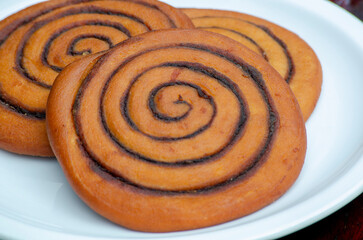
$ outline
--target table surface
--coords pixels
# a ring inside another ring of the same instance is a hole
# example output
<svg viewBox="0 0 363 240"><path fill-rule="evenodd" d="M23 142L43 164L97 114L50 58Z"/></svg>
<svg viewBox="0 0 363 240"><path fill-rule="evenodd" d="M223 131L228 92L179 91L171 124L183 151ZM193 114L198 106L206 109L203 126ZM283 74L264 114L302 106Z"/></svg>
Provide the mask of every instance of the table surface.
<svg viewBox="0 0 363 240"><path fill-rule="evenodd" d="M308 227L287 236L279 239L280 240L294 240L298 239L307 240L363 240L363 193L360 196L344 207L326 218Z"/></svg>
<svg viewBox="0 0 363 240"><path fill-rule="evenodd" d="M341 209L320 221L299 231L279 239L280 240L293 240L297 239L322 240L363 240L363 193L360 196ZM331 0L352 13L363 21L363 0Z"/></svg>

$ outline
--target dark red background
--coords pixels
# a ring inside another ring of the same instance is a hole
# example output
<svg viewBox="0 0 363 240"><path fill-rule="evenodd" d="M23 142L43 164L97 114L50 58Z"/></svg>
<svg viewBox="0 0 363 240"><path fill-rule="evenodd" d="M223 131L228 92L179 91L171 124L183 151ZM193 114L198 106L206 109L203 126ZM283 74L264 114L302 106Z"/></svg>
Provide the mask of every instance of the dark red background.
<svg viewBox="0 0 363 240"><path fill-rule="evenodd" d="M280 238L280 240L319 240L363 240L363 194L362 194L346 206L322 220L312 225L290 235ZM363 20L363 0L330 0L349 11L362 20Z"/></svg>
<svg viewBox="0 0 363 240"><path fill-rule="evenodd" d="M363 194L362 194L346 206L324 219L310 226L299 231L279 239L281 240L345 240L363 240Z"/></svg>

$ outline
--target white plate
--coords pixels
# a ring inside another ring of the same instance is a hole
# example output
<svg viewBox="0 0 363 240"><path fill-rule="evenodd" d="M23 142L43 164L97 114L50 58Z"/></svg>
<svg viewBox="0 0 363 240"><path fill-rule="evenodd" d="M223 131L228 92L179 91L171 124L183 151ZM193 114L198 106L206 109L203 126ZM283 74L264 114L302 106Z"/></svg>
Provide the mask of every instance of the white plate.
<svg viewBox="0 0 363 240"><path fill-rule="evenodd" d="M325 217L343 206L363 192L363 106L363 24L347 12L326 1L258 0L253 1L249 0L168 0L167 2L179 7L217 8L245 12L268 19L295 32L308 42L316 52L322 63L324 77L321 97L315 111L307 123L308 149L305 164L298 180L288 192L276 202L255 213L240 219L216 226L192 231L162 234L150 234L131 231L118 226L101 217L88 208L72 191L55 159L46 159L25 157L12 154L0 150L0 238L11 239L129 239L207 239L241 239L276 238L298 230ZM39 1L0 0L0 19L24 7Z"/></svg>

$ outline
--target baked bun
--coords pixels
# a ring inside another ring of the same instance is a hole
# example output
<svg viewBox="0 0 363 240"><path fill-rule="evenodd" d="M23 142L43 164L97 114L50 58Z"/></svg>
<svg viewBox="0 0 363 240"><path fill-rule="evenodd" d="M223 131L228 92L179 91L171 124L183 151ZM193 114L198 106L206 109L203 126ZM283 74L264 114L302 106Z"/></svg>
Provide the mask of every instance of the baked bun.
<svg viewBox="0 0 363 240"><path fill-rule="evenodd" d="M306 137L304 123L297 101L285 81L264 59L237 42L221 35L200 30L184 30L155 31L134 37L120 44L104 54L90 55L66 67L57 78L50 94L47 109L47 127L52 148L68 180L75 191L92 209L113 222L134 230L153 232L164 232L186 230L210 226L232 220L253 212L269 204L285 193L298 176L303 164L306 148Z"/></svg>
<svg viewBox="0 0 363 240"><path fill-rule="evenodd" d="M124 0L120 1L102 0L54 0L37 4L12 15L0 22L0 148L16 153L43 156L53 156L47 137L45 125L45 110L48 95L55 78L66 65L88 54L103 51L130 37L152 30L181 27L188 28L194 27L189 19L179 10L155 0Z"/></svg>

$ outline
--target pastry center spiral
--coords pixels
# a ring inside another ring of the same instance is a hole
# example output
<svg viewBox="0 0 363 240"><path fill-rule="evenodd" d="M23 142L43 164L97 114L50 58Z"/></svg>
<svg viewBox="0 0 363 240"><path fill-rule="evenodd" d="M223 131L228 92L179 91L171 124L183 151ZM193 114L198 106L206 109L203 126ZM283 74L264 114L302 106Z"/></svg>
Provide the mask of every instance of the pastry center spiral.
<svg viewBox="0 0 363 240"><path fill-rule="evenodd" d="M213 98L205 93L199 86L186 82L178 81L161 84L152 90L149 96L148 102L149 108L155 119L167 123L172 124L172 122L177 122L185 120L188 116L194 116L193 111L199 111L199 122L197 128L192 133L188 133L188 122L183 122L185 123L177 128L184 132L181 136L172 136L172 134L168 133L163 136L150 136L155 139L160 140L178 140L190 138L205 130L209 126L211 125L216 113L216 107Z"/></svg>
<svg viewBox="0 0 363 240"><path fill-rule="evenodd" d="M258 72L224 52L208 46L192 44L171 44L141 51L124 59L117 66L109 64L118 61L116 55L111 58L107 54L97 61L85 78L79 90L73 106L73 115L75 126L81 145L99 169L125 181L146 188L173 191L207 189L212 185L224 184L243 175L245 171L255 166L266 152L271 141L276 120L274 111ZM204 180L197 178L190 180L190 176L195 175L200 171L206 171L215 176ZM251 146L247 140L251 137L257 138L257 144ZM150 168L154 169L152 176L142 173ZM240 166L233 169L222 167L226 164ZM97 148L99 142L103 142L103 148ZM220 159L231 159L228 163Z"/></svg>

